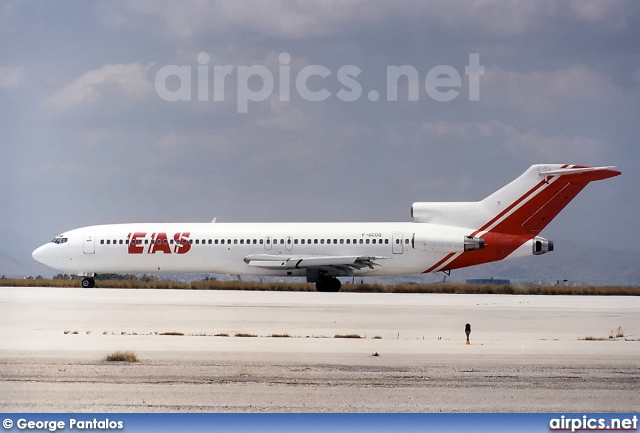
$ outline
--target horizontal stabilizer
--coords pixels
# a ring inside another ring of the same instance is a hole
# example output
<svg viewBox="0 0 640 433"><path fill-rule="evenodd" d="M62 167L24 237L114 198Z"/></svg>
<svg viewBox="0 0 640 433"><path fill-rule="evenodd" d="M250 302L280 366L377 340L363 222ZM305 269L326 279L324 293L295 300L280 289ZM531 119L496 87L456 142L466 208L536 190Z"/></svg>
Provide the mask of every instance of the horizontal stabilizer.
<svg viewBox="0 0 640 433"><path fill-rule="evenodd" d="M541 177L571 176L573 182L581 181L584 182L588 182L606 179L621 174L619 170L614 170L615 166L589 167L579 166L575 166L572 168L564 168L539 172Z"/></svg>

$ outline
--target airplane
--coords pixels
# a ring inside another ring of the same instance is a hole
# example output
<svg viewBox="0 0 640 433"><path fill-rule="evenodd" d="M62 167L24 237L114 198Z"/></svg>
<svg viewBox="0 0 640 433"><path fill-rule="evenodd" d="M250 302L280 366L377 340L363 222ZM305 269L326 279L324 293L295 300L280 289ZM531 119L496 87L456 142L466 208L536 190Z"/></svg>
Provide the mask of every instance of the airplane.
<svg viewBox="0 0 640 433"><path fill-rule="evenodd" d="M338 277L371 276L392 276L439 272L448 273L454 269L523 256L544 254L554 250L553 242L539 236L544 227L590 182L610 178L622 174L611 166L594 167L563 164L540 164L532 166L516 179L482 200L473 202L414 202L411 208L412 222L288 223L200 223L143 223L96 225L71 230L57 236L50 242L37 248L32 254L34 259L50 267L82 276L82 287L95 288L95 274L100 273L216 273L234 275L284 276L304 277L321 292L338 292L342 286Z"/></svg>

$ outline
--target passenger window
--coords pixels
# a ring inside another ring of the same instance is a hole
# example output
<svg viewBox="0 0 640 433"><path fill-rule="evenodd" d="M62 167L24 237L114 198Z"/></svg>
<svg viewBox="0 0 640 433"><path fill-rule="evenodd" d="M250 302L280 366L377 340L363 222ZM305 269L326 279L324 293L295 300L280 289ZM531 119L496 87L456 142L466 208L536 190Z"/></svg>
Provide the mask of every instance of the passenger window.
<svg viewBox="0 0 640 433"><path fill-rule="evenodd" d="M389 244L389 240L387 239L385 239L385 244Z"/></svg>
<svg viewBox="0 0 640 433"><path fill-rule="evenodd" d="M349 244L350 244L350 239L346 239L346 243Z"/></svg>
<svg viewBox="0 0 640 433"><path fill-rule="evenodd" d="M263 244L263 239L260 239L259 243L262 244Z"/></svg>
<svg viewBox="0 0 640 433"><path fill-rule="evenodd" d="M340 239L340 244L344 244L344 239Z"/></svg>
<svg viewBox="0 0 640 433"><path fill-rule="evenodd" d="M100 243L103 244L104 244L104 240L101 240Z"/></svg>
<svg viewBox="0 0 640 433"><path fill-rule="evenodd" d="M199 244L199 239L196 239L195 243L198 244Z"/></svg>
<svg viewBox="0 0 640 433"><path fill-rule="evenodd" d="M363 244L363 239L360 239L359 242L361 244Z"/></svg>
<svg viewBox="0 0 640 433"><path fill-rule="evenodd" d="M370 240L368 239L366 239L366 244L369 244L370 242Z"/></svg>
<svg viewBox="0 0 640 433"><path fill-rule="evenodd" d="M107 244L109 245L110 244L110 240L107 240Z"/></svg>
<svg viewBox="0 0 640 433"><path fill-rule="evenodd" d="M240 244L244 244L244 239L241 239L240 242Z"/></svg>
<svg viewBox="0 0 640 433"><path fill-rule="evenodd" d="M236 244L238 243L238 240L236 239L235 238L233 243Z"/></svg>
<svg viewBox="0 0 640 433"><path fill-rule="evenodd" d="M409 239L405 239L405 244L409 244Z"/></svg>

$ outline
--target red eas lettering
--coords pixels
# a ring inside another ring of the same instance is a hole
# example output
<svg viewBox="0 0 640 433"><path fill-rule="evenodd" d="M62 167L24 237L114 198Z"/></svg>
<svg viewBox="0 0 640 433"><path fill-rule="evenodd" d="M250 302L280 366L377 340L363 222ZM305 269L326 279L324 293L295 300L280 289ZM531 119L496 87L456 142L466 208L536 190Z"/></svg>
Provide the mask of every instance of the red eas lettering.
<svg viewBox="0 0 640 433"><path fill-rule="evenodd" d="M152 255L159 251L167 254L171 254L171 249L168 243L167 237L166 233L158 233L155 237L155 242L153 242L154 237L152 234L152 244L149 251Z"/></svg>
<svg viewBox="0 0 640 433"><path fill-rule="evenodd" d="M144 251L144 247L139 243L137 241L138 238L142 239L146 236L146 232L136 232L134 233L129 233L127 237L129 238L128 253L131 254L142 254Z"/></svg>
<svg viewBox="0 0 640 433"><path fill-rule="evenodd" d="M173 239L175 245L172 250L166 233L162 232L154 233L151 233L150 243L146 252L148 254L155 254L159 252L166 254L176 253L177 254L186 254L191 248L191 244L189 238L191 232L179 232L174 234ZM128 254L141 254L145 253L145 245L143 247L142 240L146 238L147 233L145 232L128 233Z"/></svg>
<svg viewBox="0 0 640 433"><path fill-rule="evenodd" d="M191 248L191 244L189 240L190 232L183 232L181 233L179 232L174 235L174 241L176 242L176 246L174 248L174 252L177 254L184 254L188 252Z"/></svg>

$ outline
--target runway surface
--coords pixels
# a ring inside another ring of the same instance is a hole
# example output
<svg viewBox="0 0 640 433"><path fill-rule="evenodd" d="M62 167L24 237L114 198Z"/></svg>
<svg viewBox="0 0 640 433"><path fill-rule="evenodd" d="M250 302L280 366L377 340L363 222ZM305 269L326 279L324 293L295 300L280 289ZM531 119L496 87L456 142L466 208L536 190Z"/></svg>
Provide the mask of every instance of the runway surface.
<svg viewBox="0 0 640 433"><path fill-rule="evenodd" d="M611 297L273 292L30 288L0 288L0 407L2 411L88 411L92 412L203 411L352 412L551 411L555 412L636 411L640 404L640 299L636 297ZM114 351L135 351L141 362L133 364L109 363L102 359ZM471 345L465 345L464 324L472 325ZM338 339L336 335L362 337Z"/></svg>

